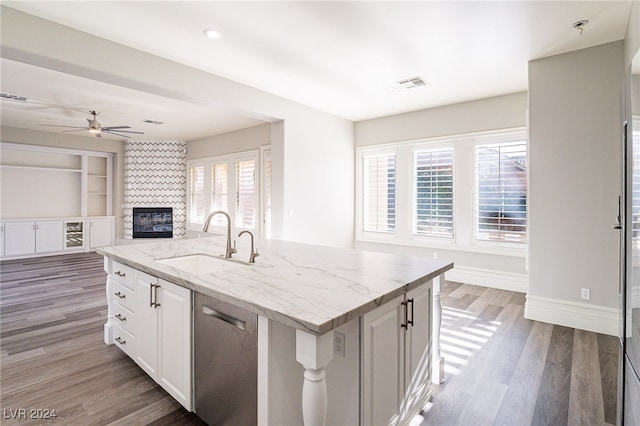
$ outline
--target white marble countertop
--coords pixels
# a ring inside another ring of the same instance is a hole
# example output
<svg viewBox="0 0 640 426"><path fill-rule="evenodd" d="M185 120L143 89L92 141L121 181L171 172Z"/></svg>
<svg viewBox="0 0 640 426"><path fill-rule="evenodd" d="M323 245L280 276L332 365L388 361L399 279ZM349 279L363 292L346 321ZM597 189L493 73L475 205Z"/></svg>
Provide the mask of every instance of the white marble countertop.
<svg viewBox="0 0 640 426"><path fill-rule="evenodd" d="M193 254L222 256L225 250L226 236L208 238L177 240L113 246L97 249L98 253L154 276L238 306L289 326L315 334L323 334L375 308L453 268L453 263L429 259L270 240L255 241L260 254L253 265L247 262L249 255L248 238L238 239L238 251L223 271L196 276L159 262L157 260Z"/></svg>

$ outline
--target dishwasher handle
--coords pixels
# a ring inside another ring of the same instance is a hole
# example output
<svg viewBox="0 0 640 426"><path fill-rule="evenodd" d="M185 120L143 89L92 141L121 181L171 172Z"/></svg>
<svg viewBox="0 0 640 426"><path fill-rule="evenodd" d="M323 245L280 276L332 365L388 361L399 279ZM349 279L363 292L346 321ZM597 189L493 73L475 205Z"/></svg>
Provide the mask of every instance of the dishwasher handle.
<svg viewBox="0 0 640 426"><path fill-rule="evenodd" d="M223 313L215 310L206 305L202 305L202 310L203 314L217 318L230 324L246 332L246 322L229 315Z"/></svg>

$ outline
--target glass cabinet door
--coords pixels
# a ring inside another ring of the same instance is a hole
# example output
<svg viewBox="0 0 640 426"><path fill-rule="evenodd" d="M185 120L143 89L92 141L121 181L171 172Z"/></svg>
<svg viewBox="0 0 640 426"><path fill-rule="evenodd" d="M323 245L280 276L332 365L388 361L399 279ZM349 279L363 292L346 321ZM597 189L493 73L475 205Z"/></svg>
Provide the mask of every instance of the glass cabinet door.
<svg viewBox="0 0 640 426"><path fill-rule="evenodd" d="M81 248L84 247L84 221L66 221L65 224L65 249Z"/></svg>

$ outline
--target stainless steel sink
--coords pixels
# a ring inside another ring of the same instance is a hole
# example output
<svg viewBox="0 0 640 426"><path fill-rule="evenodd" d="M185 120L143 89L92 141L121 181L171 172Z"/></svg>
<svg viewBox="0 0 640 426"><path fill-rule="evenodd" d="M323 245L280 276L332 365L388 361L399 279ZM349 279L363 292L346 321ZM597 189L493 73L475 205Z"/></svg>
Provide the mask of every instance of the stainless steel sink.
<svg viewBox="0 0 640 426"><path fill-rule="evenodd" d="M182 270L192 275L201 275L225 270L234 266L234 263L219 257L212 256L201 254L194 254L177 257L157 260L158 262L174 268Z"/></svg>

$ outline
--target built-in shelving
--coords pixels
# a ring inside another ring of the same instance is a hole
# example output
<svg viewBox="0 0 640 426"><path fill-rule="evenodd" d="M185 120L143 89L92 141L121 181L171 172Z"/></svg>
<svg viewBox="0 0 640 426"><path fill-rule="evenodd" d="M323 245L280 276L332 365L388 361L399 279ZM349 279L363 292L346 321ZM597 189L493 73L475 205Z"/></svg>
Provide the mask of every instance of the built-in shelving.
<svg viewBox="0 0 640 426"><path fill-rule="evenodd" d="M57 172L62 172L81 173L83 169L78 169L60 168L52 167L30 166L4 164L0 164L0 167L4 168L8 168L34 170L39 170Z"/></svg>
<svg viewBox="0 0 640 426"><path fill-rule="evenodd" d="M113 180L112 176L113 164L113 153L89 151L24 144L0 142L0 181L2 196L0 215L3 219L12 219L50 217L94 217L111 216L113 212Z"/></svg>

